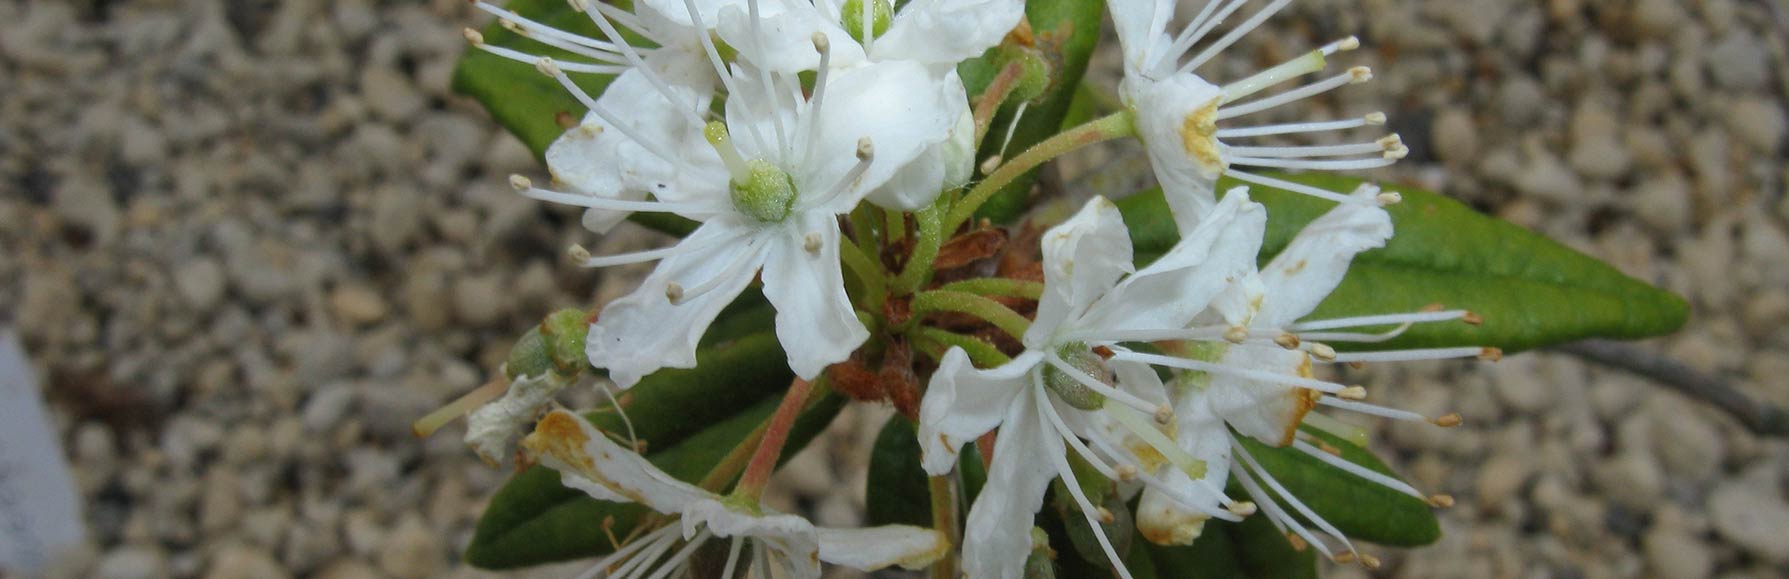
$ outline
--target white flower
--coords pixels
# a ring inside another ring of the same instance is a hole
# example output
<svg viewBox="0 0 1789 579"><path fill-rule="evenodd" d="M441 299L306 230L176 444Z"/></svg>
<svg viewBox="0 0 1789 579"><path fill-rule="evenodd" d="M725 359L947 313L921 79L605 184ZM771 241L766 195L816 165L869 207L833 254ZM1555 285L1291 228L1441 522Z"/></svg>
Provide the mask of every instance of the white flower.
<svg viewBox="0 0 1789 579"><path fill-rule="evenodd" d="M1187 453L1205 461L1216 480L1193 481L1168 468L1161 473L1168 486L1191 489L1224 482L1233 473L1274 524L1301 537L1328 556L1331 549L1275 500L1276 495L1304 519L1357 555L1347 538L1291 495L1232 438L1232 432L1275 446L1292 446L1350 473L1416 497L1426 498L1408 485L1341 459L1300 438L1299 427L1319 405L1378 416L1450 425L1458 421L1457 415L1431 419L1416 414L1359 402L1366 389L1316 380L1312 364L1477 357L1496 358L1497 350L1472 347L1341 354L1323 342L1372 342L1390 339L1414 323L1459 320L1471 316L1463 311L1441 311L1301 322L1342 281L1355 254L1381 246L1393 234L1389 215L1372 202L1380 190L1364 185L1351 196L1360 202L1342 204L1308 225L1257 275L1240 279L1189 329L1178 332L1141 332L1131 337L1146 340L1188 340L1177 347L1163 346L1171 355L1136 354L1115 356L1182 370L1171 383L1180 443ZM1146 538L1161 544L1189 544L1198 537L1207 514L1179 504L1168 494L1151 487L1143 492L1136 523ZM1342 333L1334 329L1402 324L1396 331L1378 334ZM1313 422L1314 426L1334 425L1330 421ZM1275 490L1265 495L1262 485Z"/></svg>
<svg viewBox="0 0 1789 579"><path fill-rule="evenodd" d="M1337 41L1244 79L1217 86L1193 72L1292 1L1275 0L1188 59L1188 52L1219 24L1243 6L1247 0L1208 0L1201 11L1174 37L1167 35L1177 0L1112 0L1109 5L1124 53L1125 75L1120 87L1121 98L1136 114L1135 122L1154 171L1182 231L1190 230L1214 204L1217 178L1225 174L1240 180L1346 203L1346 195L1236 169L1241 166L1275 169L1364 169L1388 165L1408 153L1395 135L1357 144L1313 146L1232 146L1220 140L1343 130L1385 123L1384 114L1372 113L1356 119L1220 128L1218 123L1271 109L1371 78L1370 70L1359 66L1335 76L1273 95L1242 102L1246 97L1291 79L1324 69L1326 56L1360 46L1353 37Z"/></svg>
<svg viewBox="0 0 1789 579"><path fill-rule="evenodd" d="M808 37L821 34L834 46L834 55L826 65L836 68L848 68L869 63L902 61L923 64L932 74L898 90L922 98L942 93L956 122L949 130L929 136L927 150L883 186L870 193L866 200L884 207L910 211L929 205L941 191L963 185L973 173L974 121L956 64L981 55L1017 25L1025 8L1022 0L913 0L894 13L889 0L826 0L789 2L772 14L768 6L760 10L757 0L748 0L744 6L734 5L720 9L719 35L741 51L741 59L773 72L793 73L816 69L823 65L807 44Z"/></svg>
<svg viewBox="0 0 1789 579"><path fill-rule="evenodd" d="M662 367L693 367L695 346L717 313L761 273L766 295L778 309L777 334L797 375L813 379L826 365L843 360L868 337L844 291L838 252L840 232L835 216L851 211L868 191L890 180L897 169L923 154L933 135L946 133L957 119L950 115L950 95L901 93L931 74L921 65L905 62L878 63L837 72L823 67L807 99L796 76L734 66L719 78L730 94L726 102L726 122L699 123L706 100L674 113L651 115L667 109L648 107L632 122L620 123L605 103L584 93L553 61L542 59L536 65L582 101L605 124L569 132L548 155L557 176L577 191L561 192L537 188L526 178L512 177L514 187L533 198L611 212L605 223L633 211L674 212L703 224L674 247L616 256L580 257L590 267L663 260L637 291L606 306L585 342L592 365L609 370L610 378L624 388ZM612 90L624 90L618 97L679 102L681 92L662 92L657 96L623 76ZM829 46L822 40L809 47L827 58Z"/></svg>
<svg viewBox="0 0 1789 579"><path fill-rule="evenodd" d="M559 410L548 414L524 443L546 465L559 471L566 486L585 491L598 500L638 503L660 513L677 517L681 524L669 524L638 537L601 560L594 571L607 571L606 578L686 577L694 553L711 539L728 541L728 557L720 577L734 577L734 571L750 565L753 578L817 579L821 574L820 561L868 571L897 565L911 569L922 568L938 559L951 547L943 535L930 529L900 525L855 529L818 528L801 517L765 511L748 500L717 495L673 478L570 412Z"/></svg>
<svg viewBox="0 0 1789 579"><path fill-rule="evenodd" d="M1036 318L1023 339L1027 351L1002 366L984 370L972 367L964 350L952 349L942 359L921 404L919 433L926 470L937 475L951 471L961 445L999 427L987 483L968 515L963 552L966 571L970 577L1019 578L1031 543L1032 519L1051 480L1060 476L1094 529L1103 515L1082 493L1070 469L1065 444L1106 477L1119 480L1141 479L1146 486L1174 496L1185 506L1233 521L1250 508L1222 497L1221 485L1196 488L1164 488L1155 473L1164 468L1197 480L1205 467L1174 444L1164 386L1149 365L1103 357L1120 350L1114 337L1131 332L1183 328L1236 278L1251 271L1265 223L1265 211L1240 189L1229 194L1203 224L1152 265L1131 274L1131 244L1115 205L1096 197L1076 217L1047 231L1043 238L1045 288ZM1120 560L1103 534L1098 537L1113 561Z"/></svg>

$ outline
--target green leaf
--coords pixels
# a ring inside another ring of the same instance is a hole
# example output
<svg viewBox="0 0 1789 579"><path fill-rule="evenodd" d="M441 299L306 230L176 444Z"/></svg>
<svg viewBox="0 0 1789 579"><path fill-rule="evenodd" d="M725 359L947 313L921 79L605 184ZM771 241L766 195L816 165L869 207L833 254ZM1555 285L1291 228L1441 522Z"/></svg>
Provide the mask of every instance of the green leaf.
<svg viewBox="0 0 1789 579"><path fill-rule="evenodd" d="M586 108L555 80L539 73L531 63L518 62L475 49L468 49L455 68L452 84L453 89L480 102L496 121L514 134L541 160L549 145L564 132L556 118L563 114L581 120ZM565 31L591 38L605 38L586 15L573 10L565 0L509 0L504 7L522 16ZM568 52L521 37L493 22L480 31L486 44L516 49L526 53L578 61L588 60ZM694 229L694 222L671 214L636 213L629 219L673 235L684 235ZM572 74L573 81L593 97L602 94L614 77L607 75ZM625 7L632 3L622 0L610 3ZM622 34L632 36L624 26ZM496 182L492 186L508 186Z"/></svg>
<svg viewBox="0 0 1789 579"><path fill-rule="evenodd" d="M1389 546L1418 546L1430 544L1440 537L1439 524L1427 502L1353 475L1293 448L1274 448L1247 437L1237 437L1252 456L1291 494L1350 538ZM1304 432L1340 449L1342 459L1394 478L1401 478L1365 449L1326 432L1306 427ZM1276 497L1276 501L1285 506L1286 501Z"/></svg>
<svg viewBox="0 0 1789 579"><path fill-rule="evenodd" d="M898 414L889 419L880 431L872 449L866 480L866 499L867 521L869 525L905 524L926 527L932 526L930 511L930 494L927 475L920 462L920 450L914 425L905 417Z"/></svg>
<svg viewBox="0 0 1789 579"><path fill-rule="evenodd" d="M1590 338L1638 339L1670 333L1683 325L1689 312L1682 298L1627 276L1608 265L1513 224L1480 214L1461 203L1438 194L1410 188L1387 186L1403 196L1403 202L1389 207L1397 231L1386 247L1361 254L1354 261L1346 279L1308 319L1415 311L1431 303L1470 310L1485 318L1481 326L1458 323L1418 324L1397 339L1377 344L1331 344L1368 349L1493 346L1512 352ZM1271 188L1251 186L1250 196L1268 207L1269 221L1260 259L1263 263L1282 250L1299 229L1335 205L1331 202ZM1171 246L1178 237L1160 189L1152 189L1119 201L1140 260L1152 259ZM1350 191L1361 181L1332 175L1294 175L1285 178L1331 190ZM1227 179L1220 182L1219 191L1241 184Z"/></svg>
<svg viewBox="0 0 1789 579"><path fill-rule="evenodd" d="M649 460L673 476L691 483L698 480L773 412L791 375L773 335L761 334L735 339L723 347L699 351L697 368L685 370L664 370L647 377L629 391L628 415L638 436L647 443ZM500 569L600 555L612 548L599 526L607 516L616 519L614 533L623 536L645 510L638 506L602 502L560 485L558 473L537 465L517 475L495 494L480 521L464 556L469 563L483 568ZM803 415L792 432L785 457L791 456L826 425L844 404L843 397L829 395ZM604 408L585 415L597 426L609 432L623 433L627 430L619 415Z"/></svg>
<svg viewBox="0 0 1789 579"><path fill-rule="evenodd" d="M1315 579L1318 575L1317 559L1314 549L1296 550L1263 515L1255 515L1236 523L1213 520L1207 522L1203 533L1193 545L1184 547L1168 547L1146 544L1154 562L1153 570L1157 579Z"/></svg>
<svg viewBox="0 0 1789 579"><path fill-rule="evenodd" d="M1007 153L1011 157L1062 131L1089 61L1099 40L1105 9L1105 0L1050 0L1026 2L1026 17L1032 28L1037 47L1049 62L1053 76L1043 96L1028 105L1013 134ZM1015 219L1029 207L1029 192L1038 172L1033 170L1002 189L978 210L977 215L1002 223ZM997 47L987 55L960 64L958 70L971 94L980 94L997 72ZM1017 108L1016 104L1008 103L990 125L990 130L978 153L979 160L999 153L1002 140Z"/></svg>

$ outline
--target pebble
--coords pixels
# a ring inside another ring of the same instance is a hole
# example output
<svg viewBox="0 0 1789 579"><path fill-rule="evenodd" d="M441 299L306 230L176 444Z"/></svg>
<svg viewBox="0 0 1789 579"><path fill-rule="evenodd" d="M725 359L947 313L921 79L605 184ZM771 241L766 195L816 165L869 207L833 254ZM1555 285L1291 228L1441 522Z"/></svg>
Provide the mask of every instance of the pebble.
<svg viewBox="0 0 1789 579"><path fill-rule="evenodd" d="M167 555L157 547L133 546L116 549L105 554L92 571L92 579L166 579L171 577Z"/></svg>
<svg viewBox="0 0 1789 579"><path fill-rule="evenodd" d="M1668 400L1659 396L1645 410L1651 421L1651 438L1656 452L1665 468L1675 476L1693 479L1704 479L1717 475L1725 455L1725 442L1719 431L1702 414L1702 408L1687 407L1682 400Z"/></svg>
<svg viewBox="0 0 1789 579"><path fill-rule="evenodd" d="M1706 545L1681 529L1656 525L1644 538L1643 546L1648 566L1655 576L1677 579L1705 579L1711 576L1714 566L1714 555Z"/></svg>
<svg viewBox="0 0 1789 579"><path fill-rule="evenodd" d="M1449 163L1465 164L1477 160L1479 155L1478 130L1471 115L1467 110L1459 108L1448 108L1437 114L1432 128L1437 157Z"/></svg>
<svg viewBox="0 0 1789 579"><path fill-rule="evenodd" d="M1759 39L1746 32L1734 32L1716 40L1706 53L1708 69L1716 83L1725 88L1739 90L1757 90L1763 88L1769 78L1768 59L1764 45Z"/></svg>
<svg viewBox="0 0 1789 579"><path fill-rule="evenodd" d="M214 557L203 579L283 579L291 576L269 554L254 548L240 545L229 545Z"/></svg>
<svg viewBox="0 0 1789 579"><path fill-rule="evenodd" d="M1533 472L1533 461L1519 453L1496 455L1481 465L1476 499L1481 509L1499 509L1504 507L1521 489Z"/></svg>
<svg viewBox="0 0 1789 579"><path fill-rule="evenodd" d="M423 579L437 575L441 571L443 559L442 553L444 548L435 530L430 528L420 517L411 517L403 520L386 538L379 548L377 557L379 568L397 579Z"/></svg>
<svg viewBox="0 0 1789 579"><path fill-rule="evenodd" d="M1789 533L1784 533L1783 529L1789 529L1789 506L1774 487L1762 488L1758 484L1742 480L1724 482L1715 489L1708 501L1708 511L1715 529L1723 537L1756 556L1778 563L1789 562Z"/></svg>
<svg viewBox="0 0 1789 579"><path fill-rule="evenodd" d="M368 324L382 320L387 314L388 308L383 298L369 287L357 284L349 284L337 288L331 293L330 303L332 310L339 319L354 325Z"/></svg>
<svg viewBox="0 0 1789 579"><path fill-rule="evenodd" d="M225 293L226 283L223 267L214 259L202 258L183 263L175 272L174 277L175 285L183 299L196 309L203 311L215 308Z"/></svg>
<svg viewBox="0 0 1789 579"><path fill-rule="evenodd" d="M1758 98L1742 98L1726 108L1725 117L1727 128L1742 141L1764 155L1773 155L1780 149L1789 125L1785 118L1782 101Z"/></svg>
<svg viewBox="0 0 1789 579"><path fill-rule="evenodd" d="M507 313L507 302L504 298L505 279L498 274L487 274L462 277L454 282L452 300L455 314L460 321L476 326L484 326L495 322Z"/></svg>
<svg viewBox="0 0 1789 579"><path fill-rule="evenodd" d="M350 386L340 383L332 383L319 389L306 401L302 414L303 426L312 433L324 433L332 431L348 414L356 398L356 392Z"/></svg>

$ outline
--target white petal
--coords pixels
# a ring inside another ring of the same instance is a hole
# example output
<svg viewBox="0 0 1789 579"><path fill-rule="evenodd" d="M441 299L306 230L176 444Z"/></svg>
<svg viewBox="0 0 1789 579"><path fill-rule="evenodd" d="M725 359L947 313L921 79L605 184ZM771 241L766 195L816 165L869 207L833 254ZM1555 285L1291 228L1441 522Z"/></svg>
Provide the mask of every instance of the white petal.
<svg viewBox="0 0 1789 579"><path fill-rule="evenodd" d="M503 396L480 407L468 415L465 440L481 458L490 463L499 464L509 459L509 443L520 434L525 426L532 424L534 420L566 383L543 374L536 377L519 377L512 382Z"/></svg>
<svg viewBox="0 0 1789 579"><path fill-rule="evenodd" d="M1190 232L1153 263L1122 281L1095 305L1080 323L1082 328L1169 329L1185 327L1234 281L1253 273L1266 222L1266 211L1260 204L1252 202L1243 187L1233 190Z"/></svg>
<svg viewBox="0 0 1789 579"><path fill-rule="evenodd" d="M1256 322L1271 327L1283 327L1310 313L1341 282L1355 254L1382 246L1394 234L1389 214L1376 203L1340 204L1309 224L1295 236L1288 246L1260 271L1266 293ZM1354 196L1370 198L1378 190L1364 187Z"/></svg>
<svg viewBox="0 0 1789 579"><path fill-rule="evenodd" d="M1166 58L1165 52L1171 46L1171 40L1165 33L1176 4L1173 0L1108 0L1108 5L1125 59L1126 75L1148 75L1152 77L1164 69L1171 71L1175 65ZM1153 69L1145 70L1144 63L1153 56L1160 61Z"/></svg>
<svg viewBox="0 0 1789 579"><path fill-rule="evenodd" d="M1225 375L1212 375L1207 392L1211 409L1240 433L1274 446L1283 446L1290 444L1302 419L1315 405L1321 393L1311 390ZM1312 376L1309 356L1302 351L1288 350L1276 346L1234 345L1227 349L1220 361L1221 365L1307 378Z"/></svg>
<svg viewBox="0 0 1789 579"><path fill-rule="evenodd" d="M1057 475L1052 457L1060 457L1065 451L1064 442L1039 414L1039 408L1034 389L1026 388L1011 405L997 437L986 484L967 515L962 553L965 573L970 577L1011 579L1021 577L1025 561L1031 549L1030 531L1048 485Z"/></svg>
<svg viewBox="0 0 1789 579"><path fill-rule="evenodd" d="M844 288L839 253L840 234L835 216L826 213L811 211L791 215L785 231L768 243L762 277L765 297L776 307L776 332L793 370L804 379L814 379L828 365L844 360L869 337L868 331L859 320Z"/></svg>
<svg viewBox="0 0 1789 579"><path fill-rule="evenodd" d="M921 403L918 435L922 449L922 463L929 474L940 475L950 472L957 464L959 448L999 426L1018 394L1027 388L1029 372L1044 358L1039 352L1026 352L1005 365L985 370L975 369L963 349L953 347L944 356L933 374Z"/></svg>
<svg viewBox="0 0 1789 579"><path fill-rule="evenodd" d="M1222 507L1214 492L1224 489L1228 477L1230 458L1229 433L1222 419L1213 413L1207 405L1203 391L1195 387L1189 387L1176 401L1176 443L1193 457L1206 462L1205 482L1196 482L1179 469L1170 466L1159 469L1158 474L1164 483L1182 497L1210 497L1209 503L1200 506L1211 511ZM1136 517L1138 530L1151 542L1163 545L1190 545L1200 534L1209 516L1199 509L1190 508L1171 497L1170 493L1151 487L1143 491Z"/></svg>
<svg viewBox="0 0 1789 579"><path fill-rule="evenodd" d="M1137 115L1136 124L1152 166L1182 233L1190 230L1216 202L1215 189L1217 179L1227 167L1222 144L1211 138L1206 138L1194 130L1200 115L1214 114L1222 94L1221 89L1191 74L1177 74L1159 82L1127 78L1123 87L1127 99Z"/></svg>
<svg viewBox="0 0 1789 579"><path fill-rule="evenodd" d="M879 60L897 59L954 65L961 61L980 56L988 49L999 43L1018 23L1024 12L1024 2L1020 0L911 0L897 13L889 29L872 42L871 57Z"/></svg>
<svg viewBox="0 0 1789 579"><path fill-rule="evenodd" d="M811 39L815 32L826 34L832 52L831 67L838 68L850 66L864 61L863 49L857 41L815 7L805 2L785 3L764 1L760 3L759 35L753 35L752 22L744 1L720 10L718 32L722 39L739 51L742 60L771 72L790 73L813 70L818 67L820 56ZM773 12L770 7L785 5Z"/></svg>
<svg viewBox="0 0 1789 579"><path fill-rule="evenodd" d="M1118 208L1103 197L1093 197L1076 215L1045 232L1041 239L1045 287L1034 322L1024 337L1024 343L1033 348L1042 347L1071 316L1078 316L1125 274L1133 270L1131 242Z"/></svg>
<svg viewBox="0 0 1789 579"><path fill-rule="evenodd" d="M806 144L811 162L794 178L803 192L834 187L859 161L854 154L860 139L869 138L874 150L873 161L850 195L841 195L827 207L834 213L846 213L869 192L887 182L897 171L917 159L924 150L949 138L967 101L960 79L948 70L934 71L911 61L883 62L841 71L834 70L820 114L817 141ZM935 196L935 191L916 197Z"/></svg>
<svg viewBox="0 0 1789 579"><path fill-rule="evenodd" d="M896 172L887 183L874 191L865 199L882 207L904 211L914 211L931 204L942 191L962 186L971 177L974 166L974 119L965 97L946 99L945 105L957 107L957 122L950 130L945 139L926 148L922 154ZM960 89L961 83L953 69L946 80Z"/></svg>
<svg viewBox="0 0 1789 579"><path fill-rule="evenodd" d="M644 18L646 13L652 13L673 23L687 27L693 25L693 20L689 14L688 6L684 0L640 0L641 9L637 10ZM719 19L720 12L728 8L744 10L746 6L746 0L694 0L694 4L704 24L711 29L715 27ZM760 7L762 15L768 16L781 13L785 4L780 2L763 2Z"/></svg>
<svg viewBox="0 0 1789 579"><path fill-rule="evenodd" d="M626 389L643 377L661 368L688 368L696 365L695 347L711 322L754 278L765 258L766 244L740 216L722 215L708 221L679 243L700 248L663 259L637 290L610 303L602 310L587 336L586 352L593 366L607 369L613 382ZM672 304L666 295L669 284L676 283L687 293L679 303ZM689 291L707 285L713 288L698 295L687 295Z"/></svg>
<svg viewBox="0 0 1789 579"><path fill-rule="evenodd" d="M690 484L680 481L661 471L638 454L611 440L587 421L566 410L555 410L543 417L532 434L522 443L540 459L541 463L562 473L562 480L574 475L598 484L628 501L638 503L661 513L681 513L687 506L698 502L716 500L716 496ZM582 489L603 500L612 500L574 480L568 486Z"/></svg>
<svg viewBox="0 0 1789 579"><path fill-rule="evenodd" d="M819 556L822 561L866 571L872 571L896 565L907 569L916 570L926 567L944 556L952 547L944 535L931 529L904 525L889 525L877 527L848 529L818 528Z"/></svg>
<svg viewBox="0 0 1789 579"><path fill-rule="evenodd" d="M756 514L735 510L717 497L713 500L693 502L684 509L682 522L686 538L693 536L699 528L705 527L719 537L745 537L759 542L778 556L775 562L790 579L818 579L821 575L818 538L813 524L798 516L772 513Z"/></svg>

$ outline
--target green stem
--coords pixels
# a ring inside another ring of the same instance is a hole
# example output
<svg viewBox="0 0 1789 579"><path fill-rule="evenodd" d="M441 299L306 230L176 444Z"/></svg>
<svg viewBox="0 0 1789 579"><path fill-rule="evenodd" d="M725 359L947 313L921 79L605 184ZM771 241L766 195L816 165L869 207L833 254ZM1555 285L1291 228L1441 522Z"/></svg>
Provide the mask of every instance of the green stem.
<svg viewBox="0 0 1789 579"><path fill-rule="evenodd" d="M941 359L945 352L952 347L962 348L977 367L986 369L997 367L1011 360L993 345L977 337L954 333L942 329L926 326L921 326L914 329L910 335L918 344L924 352L936 359Z"/></svg>
<svg viewBox="0 0 1789 579"><path fill-rule="evenodd" d="M875 255L878 244L878 232L873 214L875 210L874 206L868 203L860 203L858 207L849 214L849 218L852 225L855 245L864 255Z"/></svg>
<svg viewBox="0 0 1789 579"><path fill-rule="evenodd" d="M958 291L987 296L996 296L1015 297L1036 300L1040 298L1044 288L1043 284L1039 282L1006 278L973 278L944 285L937 289L948 291Z"/></svg>
<svg viewBox="0 0 1789 579"><path fill-rule="evenodd" d="M929 485L933 523L933 528L944 535L951 548L947 549L944 557L934 563L931 569L931 578L936 579L957 579L958 575L957 547L961 543L957 527L957 491L953 475L929 476Z"/></svg>
<svg viewBox="0 0 1789 579"><path fill-rule="evenodd" d="M943 241L940 205L935 204L915 212L917 235L912 253L894 283L894 291L900 295L911 294L929 282L933 272L933 266Z"/></svg>
<svg viewBox="0 0 1789 579"><path fill-rule="evenodd" d="M843 263L863 285L868 303L865 304L872 313L882 311L882 307L887 294L887 273L877 262L867 255L856 245L849 243L840 243L840 256Z"/></svg>
<svg viewBox="0 0 1789 579"><path fill-rule="evenodd" d="M885 237L889 245L900 242L905 236L905 215L902 211L891 209L882 209L884 225Z"/></svg>
<svg viewBox="0 0 1789 579"><path fill-rule="evenodd" d="M977 101L973 113L975 131L974 140L978 149L983 142L996 113L1017 86L1023 74L1023 62L1013 61L1007 64L991 81Z"/></svg>
<svg viewBox="0 0 1789 579"><path fill-rule="evenodd" d="M1082 147L1111 139L1135 136L1136 130L1132 112L1121 111L1062 132L1033 146L999 167L973 188L951 211L944 222L944 231L953 232L973 216L974 212L999 191L1025 173L1048 161Z"/></svg>
<svg viewBox="0 0 1789 579"><path fill-rule="evenodd" d="M1031 321L1003 304L989 298L964 292L931 290L915 294L910 305L912 320L917 320L929 313L940 312L954 312L972 315L988 322L1015 338L1022 338L1029 326Z"/></svg>

